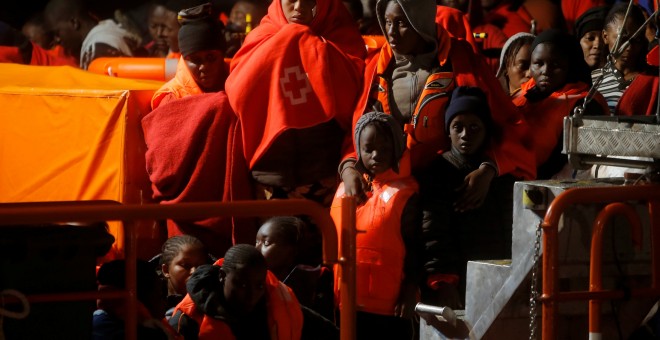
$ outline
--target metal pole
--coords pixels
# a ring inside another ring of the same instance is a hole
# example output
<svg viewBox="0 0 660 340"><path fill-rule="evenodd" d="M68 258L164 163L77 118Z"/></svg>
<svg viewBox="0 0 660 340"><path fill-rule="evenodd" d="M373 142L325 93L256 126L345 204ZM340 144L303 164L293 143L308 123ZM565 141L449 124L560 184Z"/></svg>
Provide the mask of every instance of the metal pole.
<svg viewBox="0 0 660 340"><path fill-rule="evenodd" d="M341 253L339 263L341 269L340 284L341 311L340 318L340 340L352 340L356 338L356 237L357 233L356 226L356 204L355 197L342 197L341 201L342 203L341 213L342 227L340 241L341 239Z"/></svg>
<svg viewBox="0 0 660 340"><path fill-rule="evenodd" d="M596 218L592 230L590 269L590 279L589 292L602 291L602 241L605 225L616 215L622 215L626 217L632 229L632 234L633 242L640 246L642 241L642 226L639 217L635 211L630 205L622 203L612 203L603 208ZM602 339L601 326L601 301L596 299L591 299L589 302L589 339Z"/></svg>

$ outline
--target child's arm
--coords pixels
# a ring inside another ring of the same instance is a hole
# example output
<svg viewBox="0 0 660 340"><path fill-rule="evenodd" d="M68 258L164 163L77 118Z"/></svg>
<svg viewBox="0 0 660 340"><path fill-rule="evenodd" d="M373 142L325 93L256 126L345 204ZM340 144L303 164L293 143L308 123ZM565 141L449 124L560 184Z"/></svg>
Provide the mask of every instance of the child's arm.
<svg viewBox="0 0 660 340"><path fill-rule="evenodd" d="M456 189L460 196L457 199L454 205L456 211L462 212L478 208L482 205L487 195L493 178L497 177L497 169L493 162L482 162L478 169L474 170L465 177L464 182L460 187Z"/></svg>
<svg viewBox="0 0 660 340"><path fill-rule="evenodd" d="M404 278L400 288L399 301L395 309L395 315L405 318L409 318L413 316L415 304L417 303L417 295L421 278L422 268L423 264L421 251L423 248L421 229L422 223L422 213L418 195L416 194L409 198L403 211L401 222L401 232L406 251L404 262Z"/></svg>

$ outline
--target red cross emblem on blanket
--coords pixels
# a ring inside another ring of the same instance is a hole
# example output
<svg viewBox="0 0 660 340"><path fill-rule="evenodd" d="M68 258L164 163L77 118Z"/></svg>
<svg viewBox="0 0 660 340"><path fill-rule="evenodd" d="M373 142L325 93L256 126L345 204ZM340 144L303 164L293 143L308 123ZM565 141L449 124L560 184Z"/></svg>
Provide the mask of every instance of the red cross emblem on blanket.
<svg viewBox="0 0 660 340"><path fill-rule="evenodd" d="M287 97L292 105L302 104L307 102L307 95L312 92L312 89L306 74L302 70L300 66L292 66L284 69L284 73L282 78L280 78L280 83L283 94Z"/></svg>

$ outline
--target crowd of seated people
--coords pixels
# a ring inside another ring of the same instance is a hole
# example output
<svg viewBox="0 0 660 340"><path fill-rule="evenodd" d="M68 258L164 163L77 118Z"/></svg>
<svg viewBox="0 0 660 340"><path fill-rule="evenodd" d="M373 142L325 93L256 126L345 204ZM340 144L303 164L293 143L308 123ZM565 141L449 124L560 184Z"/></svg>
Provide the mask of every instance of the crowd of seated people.
<svg viewBox="0 0 660 340"><path fill-rule="evenodd" d="M140 18L132 26L96 12L92 0L50 0L44 9L19 28L0 22L0 61L36 65L72 65L85 70L96 57L141 56L179 59L175 76L154 93L151 112L142 118L148 174L156 201L163 203L304 198L322 204L340 229L341 196L354 196L357 201L357 242L357 338L414 338L418 327L412 312L416 302L463 308L465 299L466 262L475 259L502 259L511 257L512 192L514 181L566 178L575 174L562 150L563 119L579 108L587 115L653 115L658 95L658 19L647 20L658 7L607 1L495 0L470 1L394 0L243 0L218 3L201 0L155 0L122 10ZM306 217L288 216L265 220L220 218L197 221L166 221L169 238L153 261L139 265L140 332L158 337L264 339L337 338L340 312L338 272L320 264L320 230ZM94 317L94 338L112 338L123 329L122 306L100 302ZM123 284L122 263L101 266L98 279L100 289L119 289ZM369 52L361 35L383 35L383 45ZM154 275L160 275L160 288L154 289Z"/></svg>

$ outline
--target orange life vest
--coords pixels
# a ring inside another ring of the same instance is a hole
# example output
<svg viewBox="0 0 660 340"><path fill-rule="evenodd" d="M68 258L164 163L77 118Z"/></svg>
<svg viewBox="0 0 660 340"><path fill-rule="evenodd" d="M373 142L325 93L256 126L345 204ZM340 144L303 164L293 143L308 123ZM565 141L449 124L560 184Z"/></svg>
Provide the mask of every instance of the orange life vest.
<svg viewBox="0 0 660 340"><path fill-rule="evenodd" d="M289 287L280 282L274 274L268 270L266 280L266 290L268 317L268 326L270 338L274 340L279 340L300 339L302 332L303 318L301 309L296 297ZM206 315L200 312L188 293L183 300L177 305L174 311L174 315L179 311L196 321L199 326L199 340L203 340L222 339L231 340L235 339L230 327L223 321ZM224 259L220 259L213 264L221 266Z"/></svg>
<svg viewBox="0 0 660 340"><path fill-rule="evenodd" d="M403 211L410 197L418 191L418 183L410 174L409 168L402 159L399 175L390 169L373 180L371 196L365 203L357 208L356 217L356 225L358 230L363 231L357 235L356 254L356 275L357 305L359 310L382 315L393 315L400 291L401 284L404 278L404 261L406 253L405 247L401 233L401 220ZM341 198L344 194L344 183L340 183L331 207L331 215L341 235ZM335 277L335 296L339 296L339 275Z"/></svg>

